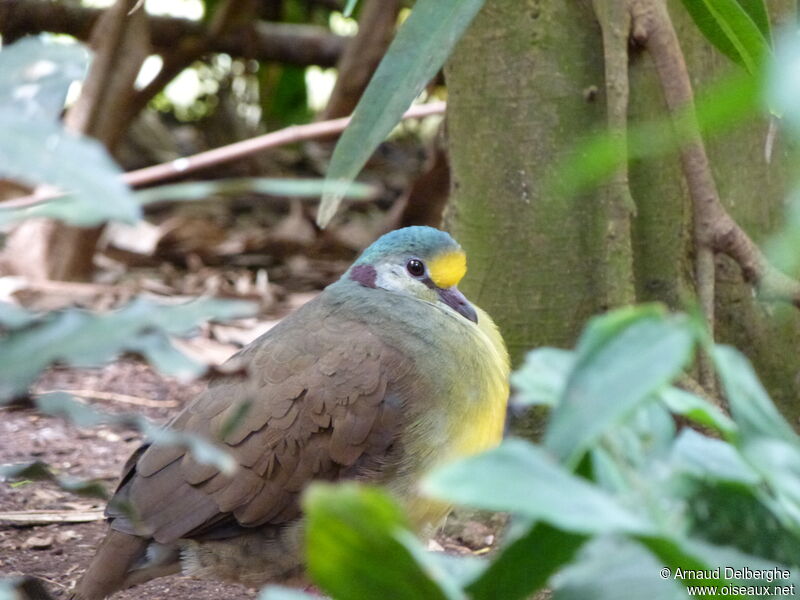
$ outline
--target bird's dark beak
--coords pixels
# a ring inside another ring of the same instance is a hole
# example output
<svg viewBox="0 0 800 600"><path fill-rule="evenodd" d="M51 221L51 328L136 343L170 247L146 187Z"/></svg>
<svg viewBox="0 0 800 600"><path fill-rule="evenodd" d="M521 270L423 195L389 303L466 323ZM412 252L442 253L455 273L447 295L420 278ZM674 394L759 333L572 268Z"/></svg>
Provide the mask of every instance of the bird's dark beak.
<svg viewBox="0 0 800 600"><path fill-rule="evenodd" d="M469 320L475 323L479 322L476 310L461 292L454 286L452 287L438 290L439 295L443 303L444 303Z"/></svg>

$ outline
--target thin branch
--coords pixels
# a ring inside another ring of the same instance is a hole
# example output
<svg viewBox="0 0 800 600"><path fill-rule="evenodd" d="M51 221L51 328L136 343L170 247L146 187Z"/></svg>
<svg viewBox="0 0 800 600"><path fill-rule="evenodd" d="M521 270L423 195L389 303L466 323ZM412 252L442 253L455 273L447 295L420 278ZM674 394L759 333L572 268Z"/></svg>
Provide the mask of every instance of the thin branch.
<svg viewBox="0 0 800 600"><path fill-rule="evenodd" d="M638 42L644 44L653 59L669 112L676 121L681 117L685 120L684 139L680 148L681 166L688 186L693 208L693 234L695 257L695 285L700 306L705 318L710 336L714 336L715 267L713 241L713 231L715 220L722 208L694 111L693 93L684 57L675 31L663 0L633 0L634 35ZM715 388L715 377L708 357L703 355L698 358L699 382L709 392Z"/></svg>
<svg viewBox="0 0 800 600"><path fill-rule="evenodd" d="M287 127L283 129L176 160L126 173L122 178L131 187L140 187L170 179L246 157L270 148L298 142L334 136L340 134L349 124L351 117L345 117L337 119ZM403 119L421 118L444 113L447 105L443 102L433 102L412 107L403 115Z"/></svg>
<svg viewBox="0 0 800 600"><path fill-rule="evenodd" d="M123 181L132 187L142 187L158 183L246 157L273 147L304 141L334 136L340 134L349 124L351 116L332 120L293 126L193 155L137 170L128 172L122 175ZM64 195L63 191L43 191L39 193L0 202L0 208L26 208ZM444 114L446 107L445 102L434 102L411 107L401 119L423 118L434 115Z"/></svg>
<svg viewBox="0 0 800 600"><path fill-rule="evenodd" d="M695 236L698 247L726 254L738 263L747 282L757 287L761 296L767 299L787 301L800 308L800 282L784 274L771 265L758 247L730 215L722 204L713 178L703 143L697 128L691 82L682 52L670 18L662 0L632 0L639 41L645 44L654 59L669 110L675 118L688 127L681 131L688 131L690 137L681 149L682 165L695 209ZM710 305L713 311L713 287ZM705 266L706 271L714 271Z"/></svg>
<svg viewBox="0 0 800 600"><path fill-rule="evenodd" d="M643 42L653 59L668 109L674 118L682 117L685 126L680 155L682 169L688 186L693 208L693 231L695 254L695 282L700 305L712 336L714 323L715 273L713 240L715 223L723 210L694 112L694 98L688 71L678 39L663 0L634 0L633 12L636 23L634 30L639 42ZM700 383L707 387L714 378L709 366L701 362Z"/></svg>
<svg viewBox="0 0 800 600"><path fill-rule="evenodd" d="M601 208L604 218L599 220L603 229L603 254L600 268L602 284L604 288L604 303L607 308L622 306L635 302L635 294L631 232L631 217L635 212L635 205L630 192L627 165L625 161L610 179L605 189ZM602 29L604 56L608 132L618 139L623 152L627 153L627 131L629 88L628 67L628 42L631 26L631 15L628 5L617 0L593 0L593 7Z"/></svg>
<svg viewBox="0 0 800 600"><path fill-rule="evenodd" d="M195 36L180 40L176 49L162 54L162 66L157 75L142 89L137 91L126 106L125 115L121 117L130 123L164 87L186 68L199 59L211 49L213 42L231 30L234 23L243 18L254 17L252 3L245 0L225 0L215 11L210 25L202 36Z"/></svg>
<svg viewBox="0 0 800 600"><path fill-rule="evenodd" d="M316 65L327 67L335 66L347 42L347 37L331 34L325 27L252 21L221 36L214 38L208 48L209 52L226 53L234 57L252 58L262 61L273 61L301 66ZM76 4L38 0L0 0L0 34L16 37L44 32L69 34L82 41L88 41L95 23L102 13L101 9L86 8ZM151 43L158 53L170 53L186 39L202 39L207 37L207 26L203 23L186 19L148 15Z"/></svg>
<svg viewBox="0 0 800 600"><path fill-rule="evenodd" d="M788 301L800 308L800 283L771 266L761 251L730 215L721 202L695 115L694 98L690 77L677 36L663 0L630 0L634 18L634 37L647 48L653 59L669 111L685 137L680 150L681 164L693 204L696 284L700 304L708 322L709 331L713 334L715 289L715 273L714 252L727 254L738 263L747 282L756 287L764 298ZM713 390L714 378L711 366L707 359L700 362L700 382L706 389Z"/></svg>

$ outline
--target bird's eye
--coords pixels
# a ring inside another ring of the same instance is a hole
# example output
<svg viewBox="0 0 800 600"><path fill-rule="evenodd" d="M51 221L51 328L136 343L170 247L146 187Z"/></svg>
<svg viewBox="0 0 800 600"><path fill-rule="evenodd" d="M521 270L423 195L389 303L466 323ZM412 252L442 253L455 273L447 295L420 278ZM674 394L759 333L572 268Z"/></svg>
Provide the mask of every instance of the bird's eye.
<svg viewBox="0 0 800 600"><path fill-rule="evenodd" d="M410 274L415 277L421 277L425 272L425 267L422 261L415 259L410 259L407 264L407 269Z"/></svg>

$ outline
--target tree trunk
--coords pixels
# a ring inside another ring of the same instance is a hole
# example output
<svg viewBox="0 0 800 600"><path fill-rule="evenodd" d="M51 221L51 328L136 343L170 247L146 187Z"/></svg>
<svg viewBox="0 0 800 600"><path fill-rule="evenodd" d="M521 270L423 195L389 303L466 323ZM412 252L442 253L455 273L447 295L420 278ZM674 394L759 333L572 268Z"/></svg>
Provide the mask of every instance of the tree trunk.
<svg viewBox="0 0 800 600"><path fill-rule="evenodd" d="M608 186L571 198L554 196L543 188L559 163L589 134L607 126L603 36L590 1L497 0L487 3L450 60L446 72L449 94L448 125L453 183L446 224L469 253L469 271L463 286L467 294L497 318L516 365L528 349L546 345L571 347L588 317L601 311L628 286L626 268L610 268ZM695 298L691 204L677 155L629 164L630 191L637 212L630 216L630 234L622 227L620 236L630 235L635 295L637 301L659 301L680 310ZM750 357L770 392L792 422L797 424L800 359L796 350L800 332L800 313L792 306L757 301L735 262L717 255L715 321L717 341L735 344ZM787 149L778 146L769 165L763 157L767 123L759 122L705 142L722 202L748 234L759 242L779 224L787 185ZM678 0L667 2L696 90L736 68L703 39ZM629 124L666 116L663 95L648 53L633 51L629 66L630 89ZM767 6L776 23L792 18L793 2L776 0Z"/></svg>

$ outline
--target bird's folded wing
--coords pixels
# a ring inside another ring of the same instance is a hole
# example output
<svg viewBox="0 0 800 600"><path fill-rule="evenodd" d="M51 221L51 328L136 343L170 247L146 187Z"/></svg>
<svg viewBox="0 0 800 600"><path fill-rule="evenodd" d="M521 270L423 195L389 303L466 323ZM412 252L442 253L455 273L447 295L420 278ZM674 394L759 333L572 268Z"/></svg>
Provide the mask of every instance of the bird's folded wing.
<svg viewBox="0 0 800 600"><path fill-rule="evenodd" d="M248 379L226 379L215 382L172 422L171 427L217 440L240 464L234 475L225 475L213 466L200 463L183 448L153 445L143 452L119 486L116 505L129 506L134 517L111 507L112 527L130 533L145 533L164 543L188 536L213 535L215 529L233 524L246 527L287 522L299 515L299 494L310 480L350 478L379 479L393 468L403 416L402 382L410 371L410 361L380 340L367 326L355 320L348 320L313 302L238 355L248 369Z"/></svg>

